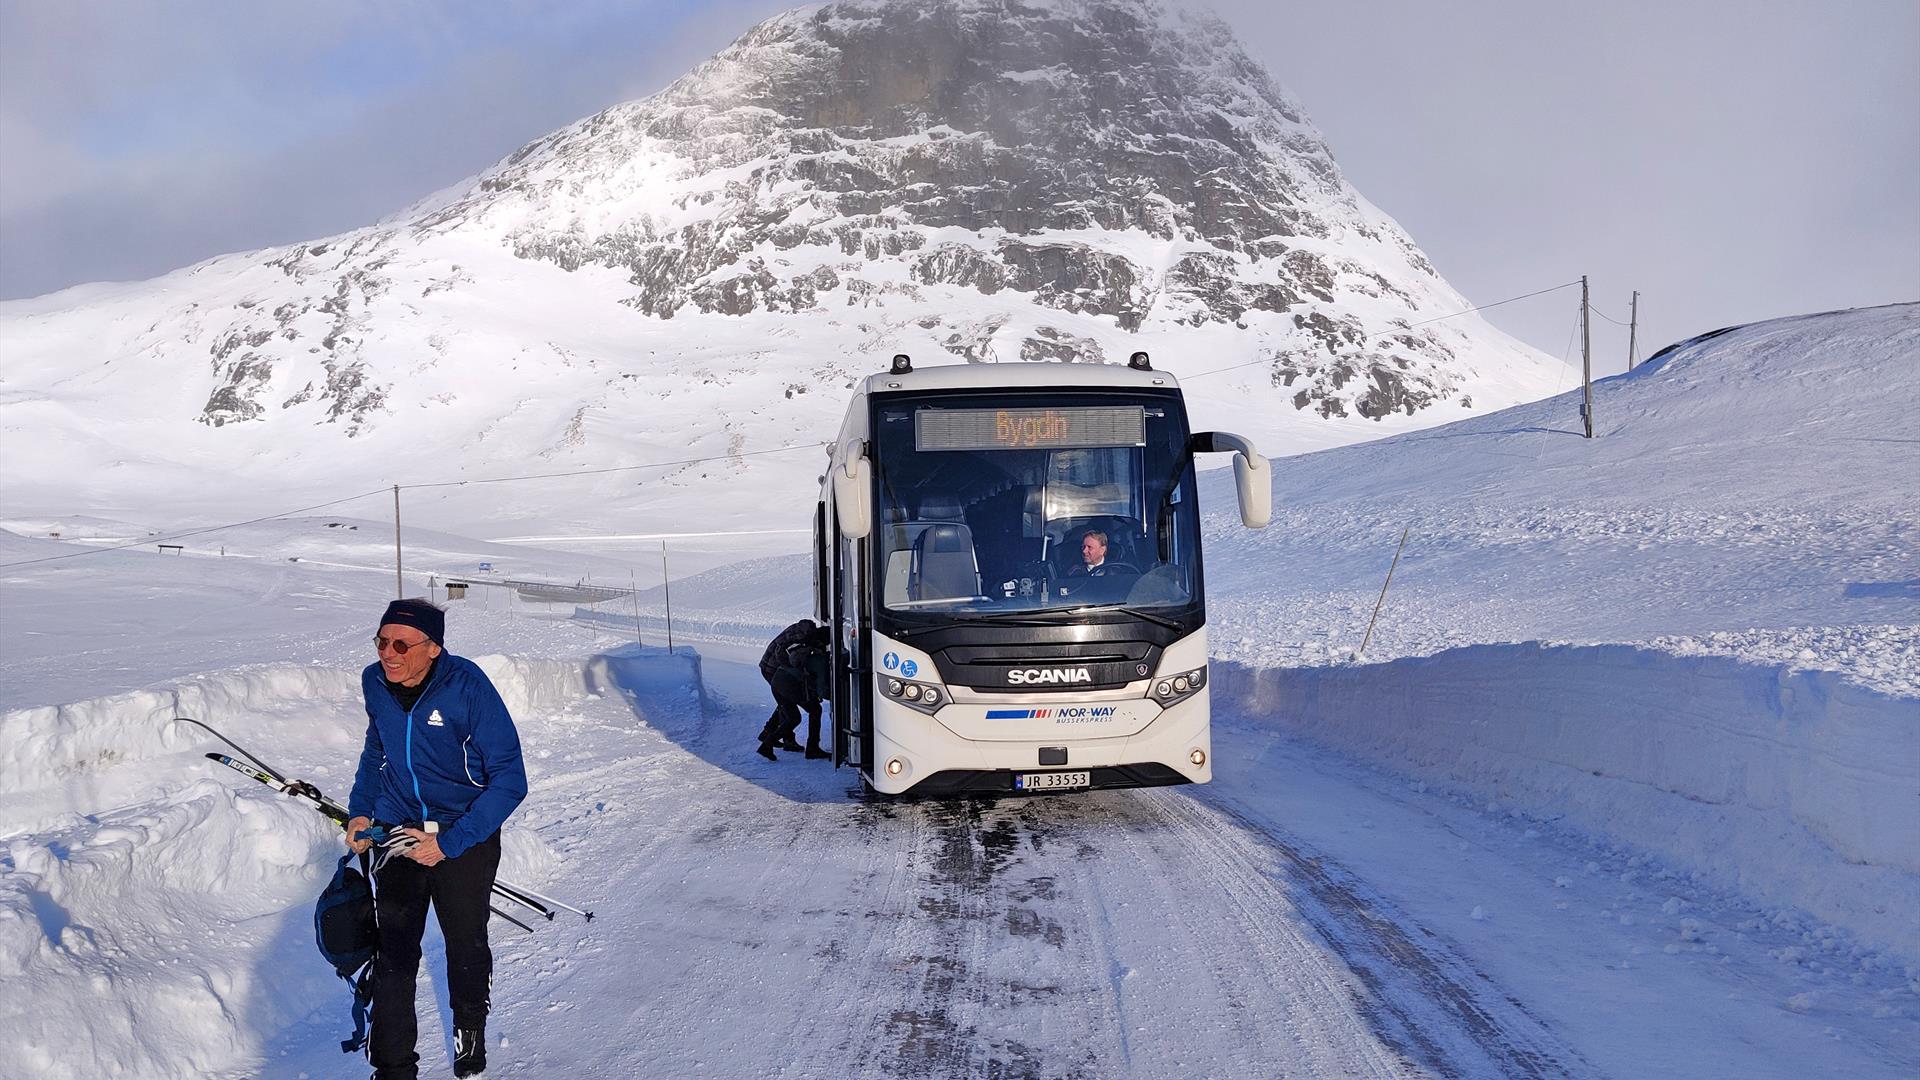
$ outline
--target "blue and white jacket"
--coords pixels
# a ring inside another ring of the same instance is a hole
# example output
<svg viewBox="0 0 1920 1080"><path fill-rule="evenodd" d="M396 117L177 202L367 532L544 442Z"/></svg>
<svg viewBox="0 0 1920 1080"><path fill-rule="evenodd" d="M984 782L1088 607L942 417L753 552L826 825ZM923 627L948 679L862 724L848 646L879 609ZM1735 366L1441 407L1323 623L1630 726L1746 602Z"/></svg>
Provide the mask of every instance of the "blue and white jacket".
<svg viewBox="0 0 1920 1080"><path fill-rule="evenodd" d="M436 661L425 688L411 711L403 710L385 682L380 664L367 666L362 679L369 724L349 805L349 813L393 825L433 821L440 823L439 848L449 858L457 857L496 832L525 796L528 788L516 726L488 676L469 660L444 652Z"/></svg>

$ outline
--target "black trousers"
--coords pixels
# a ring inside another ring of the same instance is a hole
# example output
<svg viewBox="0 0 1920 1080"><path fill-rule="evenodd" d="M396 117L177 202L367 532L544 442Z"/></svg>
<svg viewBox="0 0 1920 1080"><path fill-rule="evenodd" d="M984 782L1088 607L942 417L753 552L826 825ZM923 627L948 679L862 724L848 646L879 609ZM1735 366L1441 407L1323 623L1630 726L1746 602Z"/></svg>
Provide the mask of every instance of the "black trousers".
<svg viewBox="0 0 1920 1080"><path fill-rule="evenodd" d="M793 737L799 728L803 708L807 712L808 728L807 746L816 748L820 746L821 701L811 697L805 679L792 669L782 668L767 676L775 701L775 707L760 736L762 742L775 742Z"/></svg>
<svg viewBox="0 0 1920 1080"><path fill-rule="evenodd" d="M498 832L460 855L428 868L403 856L394 856L377 872L376 901L380 948L375 962L369 1060L381 1076L404 1079L416 1076L418 1060L415 1000L422 939L430 902L446 942L449 995L456 1029L483 1028L489 1008L492 957L488 941L489 899L502 852Z"/></svg>

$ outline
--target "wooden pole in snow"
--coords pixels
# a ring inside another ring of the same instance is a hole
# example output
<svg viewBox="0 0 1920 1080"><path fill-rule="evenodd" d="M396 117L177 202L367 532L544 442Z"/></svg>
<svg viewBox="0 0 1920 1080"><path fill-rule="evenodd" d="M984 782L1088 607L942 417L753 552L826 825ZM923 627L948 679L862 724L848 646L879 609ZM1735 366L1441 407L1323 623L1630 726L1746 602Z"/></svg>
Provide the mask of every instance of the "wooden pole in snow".
<svg viewBox="0 0 1920 1080"><path fill-rule="evenodd" d="M670 586L670 579L668 574L667 551L667 542L662 540L663 593L665 602L666 636L670 655L673 654L674 648L672 632Z"/></svg>
<svg viewBox="0 0 1920 1080"><path fill-rule="evenodd" d="M1630 323L1629 350L1627 364L1627 370L1631 372L1636 362L1637 346L1637 310L1638 294L1637 290L1632 293Z"/></svg>
<svg viewBox="0 0 1920 1080"><path fill-rule="evenodd" d="M1403 534L1395 553L1364 637L1362 645L1355 655L1356 659L1363 655L1370 642L1371 636L1398 561L1410 531L1410 525L1403 529Z"/></svg>
<svg viewBox="0 0 1920 1080"><path fill-rule="evenodd" d="M637 578L630 565L630 591L636 623L636 644L643 644L641 637L641 614L638 602Z"/></svg>
<svg viewBox="0 0 1920 1080"><path fill-rule="evenodd" d="M1583 360L1583 396L1582 415L1584 423L1585 437L1589 439L1593 438L1593 426L1591 380L1590 302L1587 276L1582 276L1582 310L1581 325Z"/></svg>
<svg viewBox="0 0 1920 1080"><path fill-rule="evenodd" d="M393 488L395 509L395 519L396 598L404 598L405 594L402 567L401 528L400 487L396 483Z"/></svg>

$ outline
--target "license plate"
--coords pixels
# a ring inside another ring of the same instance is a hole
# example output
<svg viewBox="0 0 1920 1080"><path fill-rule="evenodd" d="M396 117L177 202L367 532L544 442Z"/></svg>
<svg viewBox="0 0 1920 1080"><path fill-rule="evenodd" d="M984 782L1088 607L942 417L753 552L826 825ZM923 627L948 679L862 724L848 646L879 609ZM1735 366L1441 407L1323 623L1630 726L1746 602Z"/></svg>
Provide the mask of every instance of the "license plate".
<svg viewBox="0 0 1920 1080"><path fill-rule="evenodd" d="M1028 773L1015 775L1015 789L1028 791L1081 788L1089 788L1091 781L1091 774L1087 771Z"/></svg>

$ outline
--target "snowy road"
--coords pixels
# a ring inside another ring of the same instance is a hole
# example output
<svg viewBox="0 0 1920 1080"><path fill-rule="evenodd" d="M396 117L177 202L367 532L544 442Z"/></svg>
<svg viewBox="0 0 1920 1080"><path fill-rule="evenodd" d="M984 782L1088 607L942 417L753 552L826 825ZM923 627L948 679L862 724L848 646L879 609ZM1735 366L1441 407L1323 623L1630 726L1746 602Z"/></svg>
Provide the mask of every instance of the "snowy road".
<svg viewBox="0 0 1920 1080"><path fill-rule="evenodd" d="M852 772L790 757L768 766L736 735L759 718L745 710L653 718L668 739L649 742L612 699L586 708L599 738L630 738L627 760L551 776L526 814L556 834L576 887L599 893L595 931L553 952L551 931L503 949L498 1029L510 1038L511 1075L1056 1076L1558 1076L1586 1074L1585 1063L1432 936L1408 933L1389 906L1337 865L1257 830L1181 790L1114 792L1067 798L884 802L859 797ZM708 681L745 691L750 668L709 662Z"/></svg>
<svg viewBox="0 0 1920 1080"><path fill-rule="evenodd" d="M1054 1077L1765 1077L1910 1075L1920 1032L1902 1010L1869 1020L1875 1002L1910 998L1901 976L1810 953L1793 927L1762 925L1630 853L1597 851L1486 806L1470 805L1281 739L1257 717L1220 716L1214 745L1222 776L1210 786L1003 799L877 801L861 795L853 772L786 754L775 764L753 756L748 735L764 718L764 683L725 646L707 644L697 693L689 659L662 662L660 649L601 651L580 676L579 662L517 662L498 677L519 714L535 790L512 822L507 876L598 912L592 924L564 918L528 936L497 922L491 1076ZM56 798L79 809L14 838L8 859L35 920L6 935L7 983L45 1007L0 1010L25 1076L343 1076L344 1000L313 954L307 911L335 841L318 817L234 777L208 778L194 737L138 746L131 733L153 726L144 701L127 706L119 742L130 754L100 786L118 805L69 787ZM337 788L362 720L350 671L308 668L312 675L235 672L234 715L242 741L293 771ZM430 929L421 1004L427 1072L444 1074L448 1056L441 951ZM122 1003L79 1026L63 1018L105 984ZM15 796L20 821L53 792Z"/></svg>

